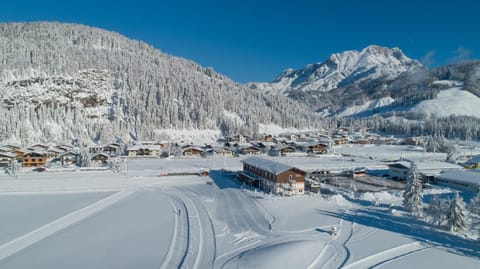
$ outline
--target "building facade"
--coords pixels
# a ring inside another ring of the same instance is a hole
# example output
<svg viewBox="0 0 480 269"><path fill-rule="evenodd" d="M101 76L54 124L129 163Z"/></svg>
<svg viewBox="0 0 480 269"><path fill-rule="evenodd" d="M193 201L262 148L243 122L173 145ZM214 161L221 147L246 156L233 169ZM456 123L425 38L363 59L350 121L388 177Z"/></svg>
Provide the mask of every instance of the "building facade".
<svg viewBox="0 0 480 269"><path fill-rule="evenodd" d="M272 193L278 195L296 195L304 193L305 178L306 172L294 167L257 157L250 157L243 160L243 171L239 175L240 180L259 188L268 193Z"/></svg>

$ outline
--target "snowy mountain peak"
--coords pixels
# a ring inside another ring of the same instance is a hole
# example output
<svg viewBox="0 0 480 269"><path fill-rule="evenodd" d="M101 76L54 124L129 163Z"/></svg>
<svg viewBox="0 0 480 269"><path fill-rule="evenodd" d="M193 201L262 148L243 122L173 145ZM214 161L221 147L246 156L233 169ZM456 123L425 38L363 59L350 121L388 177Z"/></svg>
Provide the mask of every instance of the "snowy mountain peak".
<svg viewBox="0 0 480 269"><path fill-rule="evenodd" d="M360 51L355 50L351 50L333 54L325 61L321 63L310 64L303 68L295 70L289 69L283 71L272 83L258 83L252 88L259 88L268 91L273 91L287 93L294 91L314 91L325 92L348 84L355 83L369 79L375 79L383 77L387 79L393 79L406 72L422 68L422 65L417 61L409 58L398 48L389 48L376 45L371 45Z"/></svg>

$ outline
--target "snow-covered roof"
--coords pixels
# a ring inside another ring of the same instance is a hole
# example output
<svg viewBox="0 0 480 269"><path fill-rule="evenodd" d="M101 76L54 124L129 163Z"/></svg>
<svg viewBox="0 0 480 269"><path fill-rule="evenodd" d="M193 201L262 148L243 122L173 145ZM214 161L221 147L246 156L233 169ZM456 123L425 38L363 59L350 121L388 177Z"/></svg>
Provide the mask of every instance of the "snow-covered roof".
<svg viewBox="0 0 480 269"><path fill-rule="evenodd" d="M458 165L445 162L433 161L425 161L421 162L414 162L417 166L417 170L421 172L423 171L436 170L441 170L458 169L462 169L462 167ZM391 166L399 168L409 169L411 165L411 163L406 161L401 161L388 166Z"/></svg>
<svg viewBox="0 0 480 269"><path fill-rule="evenodd" d="M437 179L442 179L458 183L466 183L470 185L475 185L480 187L480 173L467 171L465 170L450 170L444 172L437 176Z"/></svg>
<svg viewBox="0 0 480 269"><path fill-rule="evenodd" d="M16 156L15 154L8 152L0 152L0 156L5 157L11 158L15 158Z"/></svg>
<svg viewBox="0 0 480 269"><path fill-rule="evenodd" d="M108 158L109 158L109 155L104 153L95 153L97 154L93 154L91 157L91 159L92 159L98 156L102 156Z"/></svg>
<svg viewBox="0 0 480 269"><path fill-rule="evenodd" d="M58 148L51 148L46 151L48 152L63 153L66 151Z"/></svg>
<svg viewBox="0 0 480 269"><path fill-rule="evenodd" d="M203 152L204 150L202 148L195 146L187 146L183 148L184 151L189 150L194 150Z"/></svg>
<svg viewBox="0 0 480 269"><path fill-rule="evenodd" d="M159 145L147 145L137 144L139 145L135 145L128 147L127 151L133 151L142 149L146 150L145 149L151 150L160 151L160 148L161 149Z"/></svg>
<svg viewBox="0 0 480 269"><path fill-rule="evenodd" d="M68 156L77 156L78 154L74 152L70 151L63 153L60 155L59 154L59 158L65 157Z"/></svg>
<svg viewBox="0 0 480 269"><path fill-rule="evenodd" d="M466 162L469 164L475 164L480 163L480 155L474 157L468 161Z"/></svg>
<svg viewBox="0 0 480 269"><path fill-rule="evenodd" d="M268 160L263 158L255 157L253 156L242 160L242 163L258 168L276 175L294 168L294 167Z"/></svg>

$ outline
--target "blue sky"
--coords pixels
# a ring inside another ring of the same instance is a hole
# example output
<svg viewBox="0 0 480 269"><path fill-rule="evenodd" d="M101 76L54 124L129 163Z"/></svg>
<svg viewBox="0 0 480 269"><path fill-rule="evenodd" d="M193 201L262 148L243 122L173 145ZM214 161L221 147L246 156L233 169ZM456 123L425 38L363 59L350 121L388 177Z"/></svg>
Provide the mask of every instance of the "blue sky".
<svg viewBox="0 0 480 269"><path fill-rule="evenodd" d="M277 1L248 0L236 1L219 0L192 1L188 0L166 1L103 1L99 0L65 1L44 0L40 1L15 0L2 3L0 10L0 22L37 21L54 21L79 23L115 31L134 39L145 41L165 52L193 60L204 66L209 66L239 82L272 80L283 70L290 67L301 68L307 64L323 61L332 53L353 49L359 50L371 44L401 48L409 57L418 59L429 66L436 66L468 59L478 59L480 55L479 14L480 4L473 0L439 1L404 0L400 1L375 0L351 1L344 0L330 1L315 0Z"/></svg>

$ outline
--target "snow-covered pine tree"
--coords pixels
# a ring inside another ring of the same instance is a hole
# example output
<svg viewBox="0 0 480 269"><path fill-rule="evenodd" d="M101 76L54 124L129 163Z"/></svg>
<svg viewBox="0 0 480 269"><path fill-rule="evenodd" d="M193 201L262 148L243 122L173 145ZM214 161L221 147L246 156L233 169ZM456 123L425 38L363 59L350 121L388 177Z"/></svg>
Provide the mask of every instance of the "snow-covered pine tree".
<svg viewBox="0 0 480 269"><path fill-rule="evenodd" d="M476 216L480 218L480 188L479 188L476 193L475 195L470 201L468 205L468 209L472 216Z"/></svg>
<svg viewBox="0 0 480 269"><path fill-rule="evenodd" d="M429 152L437 152L439 146L436 140L430 135L431 136L428 136L425 146L426 151Z"/></svg>
<svg viewBox="0 0 480 269"><path fill-rule="evenodd" d="M446 162L453 163L451 164L456 164L457 162L457 150L455 146L453 145L451 146L450 146L447 152Z"/></svg>
<svg viewBox="0 0 480 269"><path fill-rule="evenodd" d="M469 213L471 217L472 225L472 229L477 231L479 235L479 236L478 240L480 244L480 188L479 187L476 194L470 201L467 208Z"/></svg>
<svg viewBox="0 0 480 269"><path fill-rule="evenodd" d="M412 163L410 168L409 175L407 179L406 189L405 189L403 197L404 197L403 204L404 208L409 212L416 216L421 216L423 208L422 207L422 183L419 177L416 164Z"/></svg>
<svg viewBox="0 0 480 269"><path fill-rule="evenodd" d="M454 198L451 203L449 212L448 217L448 226L450 231L457 232L462 232L465 230L466 224L466 215L465 204L462 197L460 196L458 192L456 192Z"/></svg>
<svg viewBox="0 0 480 269"><path fill-rule="evenodd" d="M429 205L428 212L430 216L432 225L437 226L441 226L444 224L449 208L449 204L448 200L439 198L437 194L431 198Z"/></svg>

